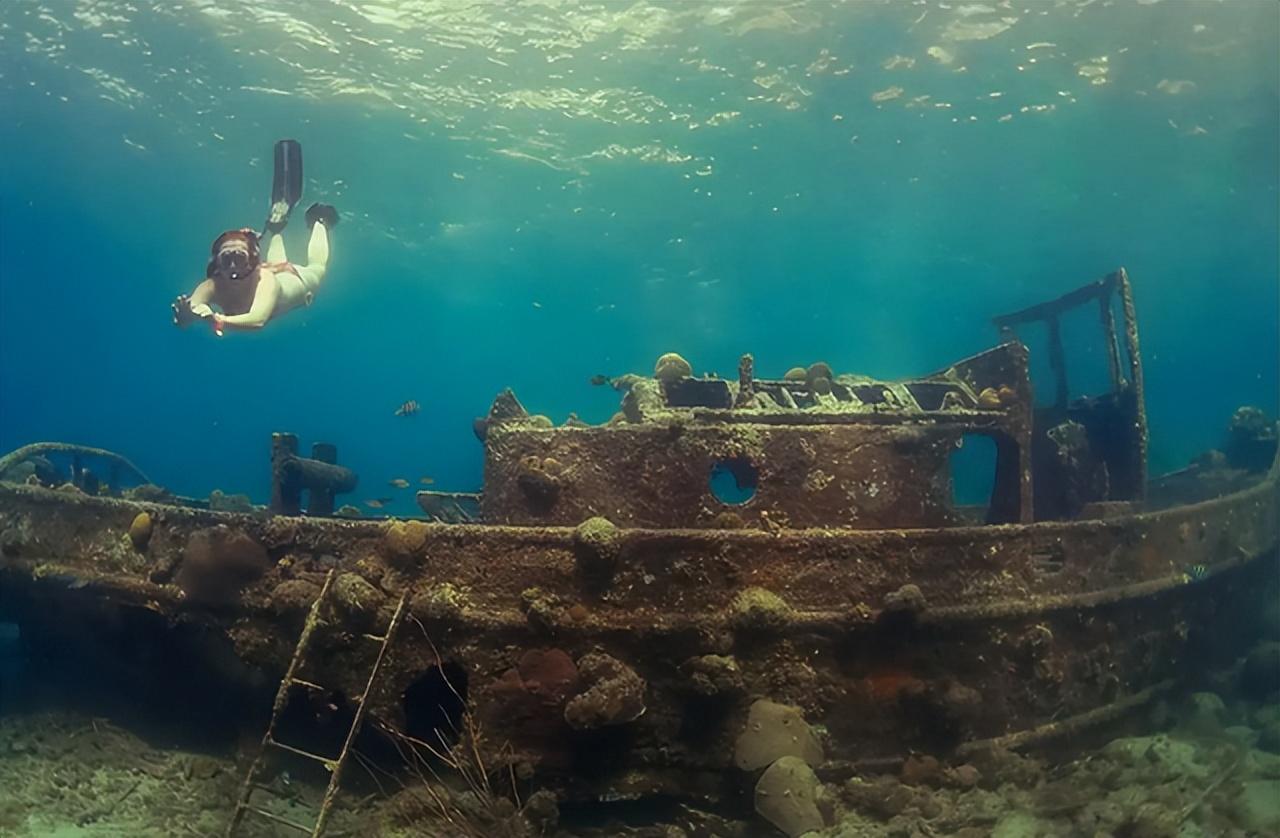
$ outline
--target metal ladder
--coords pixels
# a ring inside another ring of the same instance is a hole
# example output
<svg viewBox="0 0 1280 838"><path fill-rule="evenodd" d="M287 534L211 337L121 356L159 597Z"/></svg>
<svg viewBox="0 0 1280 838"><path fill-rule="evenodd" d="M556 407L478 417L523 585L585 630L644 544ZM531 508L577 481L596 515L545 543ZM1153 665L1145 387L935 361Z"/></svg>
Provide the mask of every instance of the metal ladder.
<svg viewBox="0 0 1280 838"><path fill-rule="evenodd" d="M246 814L250 813L317 838L323 833L339 789L342 772L365 717L368 698L373 688L392 641L405 613L408 599L407 591L400 599L385 634L378 636L365 634L361 636L381 645L362 694L357 700L355 714L341 751L336 759L329 759L278 741L275 737L275 727L287 704L290 689L295 686L323 692L325 687L299 678L296 673L302 668L308 646L321 619L320 614L335 577L335 570L330 570L319 594L311 606L291 661L275 696L271 718L256 756L247 772L231 819L225 833L226 838L234 838ZM257 781L264 768L269 747L319 762L330 772L330 780L321 804L315 824L310 826L293 821L251 804L253 792L260 789L271 792L271 788Z"/></svg>

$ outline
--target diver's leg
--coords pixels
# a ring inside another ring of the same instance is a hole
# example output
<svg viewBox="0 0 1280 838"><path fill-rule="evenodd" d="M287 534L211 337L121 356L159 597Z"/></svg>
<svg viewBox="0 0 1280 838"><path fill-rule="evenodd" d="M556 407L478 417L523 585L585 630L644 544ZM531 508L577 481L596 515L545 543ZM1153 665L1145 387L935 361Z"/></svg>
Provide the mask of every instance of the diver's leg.
<svg viewBox="0 0 1280 838"><path fill-rule="evenodd" d="M330 205L315 203L307 210L306 219L311 231L308 247L308 265L298 268L300 277L311 293L316 291L325 276L330 255L329 237L329 228L335 226L338 220L336 210Z"/></svg>
<svg viewBox="0 0 1280 838"><path fill-rule="evenodd" d="M287 261L285 249L282 236L277 233L271 236L268 245L266 257L266 261L271 262L282 262Z"/></svg>
<svg viewBox="0 0 1280 838"><path fill-rule="evenodd" d="M308 267L317 269L322 273L326 270L330 255L328 232L326 227L322 222L313 225L308 245Z"/></svg>
<svg viewBox="0 0 1280 838"><path fill-rule="evenodd" d="M329 250L328 233L324 224L318 223L313 225L308 247L308 264L304 266L295 266L298 275L307 291L307 305L318 290L326 274L329 257Z"/></svg>

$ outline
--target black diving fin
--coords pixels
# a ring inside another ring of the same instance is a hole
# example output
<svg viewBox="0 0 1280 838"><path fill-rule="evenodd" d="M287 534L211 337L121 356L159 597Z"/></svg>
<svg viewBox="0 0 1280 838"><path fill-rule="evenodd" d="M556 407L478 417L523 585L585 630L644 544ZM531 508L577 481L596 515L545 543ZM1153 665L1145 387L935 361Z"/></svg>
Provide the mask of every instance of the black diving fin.
<svg viewBox="0 0 1280 838"><path fill-rule="evenodd" d="M302 150L299 142L292 139L283 139L276 143L274 149L274 167L270 214L264 233L277 233L283 229L289 214L302 196L303 184Z"/></svg>

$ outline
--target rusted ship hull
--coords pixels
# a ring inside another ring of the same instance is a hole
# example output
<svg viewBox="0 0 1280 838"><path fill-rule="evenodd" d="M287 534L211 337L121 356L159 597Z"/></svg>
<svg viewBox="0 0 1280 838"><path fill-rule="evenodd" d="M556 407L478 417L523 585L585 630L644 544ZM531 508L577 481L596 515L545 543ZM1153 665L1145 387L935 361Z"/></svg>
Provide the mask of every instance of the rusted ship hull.
<svg viewBox="0 0 1280 838"><path fill-rule="evenodd" d="M274 436L270 511L243 514L98 497L74 459L70 486L0 485L0 592L25 628L73 643L73 634L131 643L129 614L146 615L150 632L195 628L228 658L273 678L290 671L275 707L321 695L321 715L356 700L385 724L420 741L467 736L489 763L511 762L519 775L587 799L669 794L710 798L742 791L749 773L792 755L834 775L887 764L921 752L964 759L993 745L1023 747L1061 742L1122 719L1194 670L1187 659L1230 661L1241 650L1251 601L1275 592L1280 497L1275 424L1254 407L1237 410L1224 445L1183 471L1183 481L1147 481L1147 429L1133 292L1123 269L1062 297L997 319L1002 343L929 376L892 382L835 372L823 361L774 379L756 377L752 355L742 356L736 381L700 376L677 354L660 357L652 375L615 379L622 410L603 426L531 416L509 390L473 428L485 444L485 480L480 495L419 492L424 513L456 524L327 518L357 479L323 443L304 459L293 436ZM1060 320L1080 306L1096 307L1111 384L1105 392L1071 398ZM984 438L994 454L990 495L980 509L957 505L952 454L970 437ZM1037 405L1018 325L1047 325L1053 399ZM716 474L727 475L750 499L737 503L715 490Z"/></svg>
<svg viewBox="0 0 1280 838"><path fill-rule="evenodd" d="M829 772L921 751L944 754L992 739L1025 746L1112 720L1169 686L1189 648L1228 639L1239 600L1275 578L1278 519L1277 468L1254 485L1225 497L1155 512L1097 520L915 530L616 530L604 546L577 528L387 523L241 515L77 495L34 487L0 486L0 571L10 602L35 627L59 613L89 612L91 603L115 609L143 609L223 635L243 662L277 676L288 663L306 610L329 570L351 591L336 630L321 641L307 677L358 696L377 646L360 638L385 626L394 602L407 591L414 619L401 634L369 707L377 716L410 730L424 710L413 687L439 667L464 697L490 749L509 744L511 759L529 764L543 780L583 795L719 794L751 701L766 698L801 707L810 723L825 728ZM580 660L589 653L605 653L642 678L644 713L569 725L564 704L588 688L571 672L558 692L537 680L552 660ZM196 585L183 572L211 544L235 544L260 544L267 560L226 584ZM140 511L152 519L145 542L129 535Z"/></svg>

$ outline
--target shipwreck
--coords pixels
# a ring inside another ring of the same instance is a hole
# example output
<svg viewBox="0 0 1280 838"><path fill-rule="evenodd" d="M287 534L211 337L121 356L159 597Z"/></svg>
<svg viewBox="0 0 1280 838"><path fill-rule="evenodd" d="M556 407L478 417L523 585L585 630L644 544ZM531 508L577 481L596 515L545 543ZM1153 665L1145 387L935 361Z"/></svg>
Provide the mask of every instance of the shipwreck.
<svg viewBox="0 0 1280 838"><path fill-rule="evenodd" d="M136 469L117 458L106 477L80 464L69 487L21 465L44 450L17 451L0 470L26 482L0 484L0 574L12 616L35 638L76 614L104 638L138 620L160 628L192 627L243 667L281 683L275 711L318 690L349 708L351 736L324 754L268 733L264 745L324 761L337 787L345 755L362 720L449 742L480 729L493 764L508 764L567 798L609 800L661 795L712 801L734 796L781 756L800 758L823 777L894 764L915 753L968 758L984 749L1055 747L1113 724L1177 684L1187 654L1231 655L1247 602L1274 581L1279 521L1274 424L1257 420L1230 445L1176 475L1150 480L1137 319L1129 279L1121 270L1053 301L995 319L997 345L932 375L892 383L812 365L775 380L756 376L752 356L743 356L736 380L695 376L679 356L663 356L653 376L620 378L621 410L608 424L550 423L504 392L474 429L485 445L484 484L480 493L419 492L423 520L367 520L334 516L335 498L357 484L330 445L300 456L296 438L274 437L272 504L241 509L121 488ZM1068 313L1093 310L1110 387L1071 398L1063 346ZM961 445L988 445L993 469L985 502L956 503L952 460ZM1052 380L1031 382L1031 352L1045 352ZM1018 336L1031 328L1044 337L1044 348Z"/></svg>

